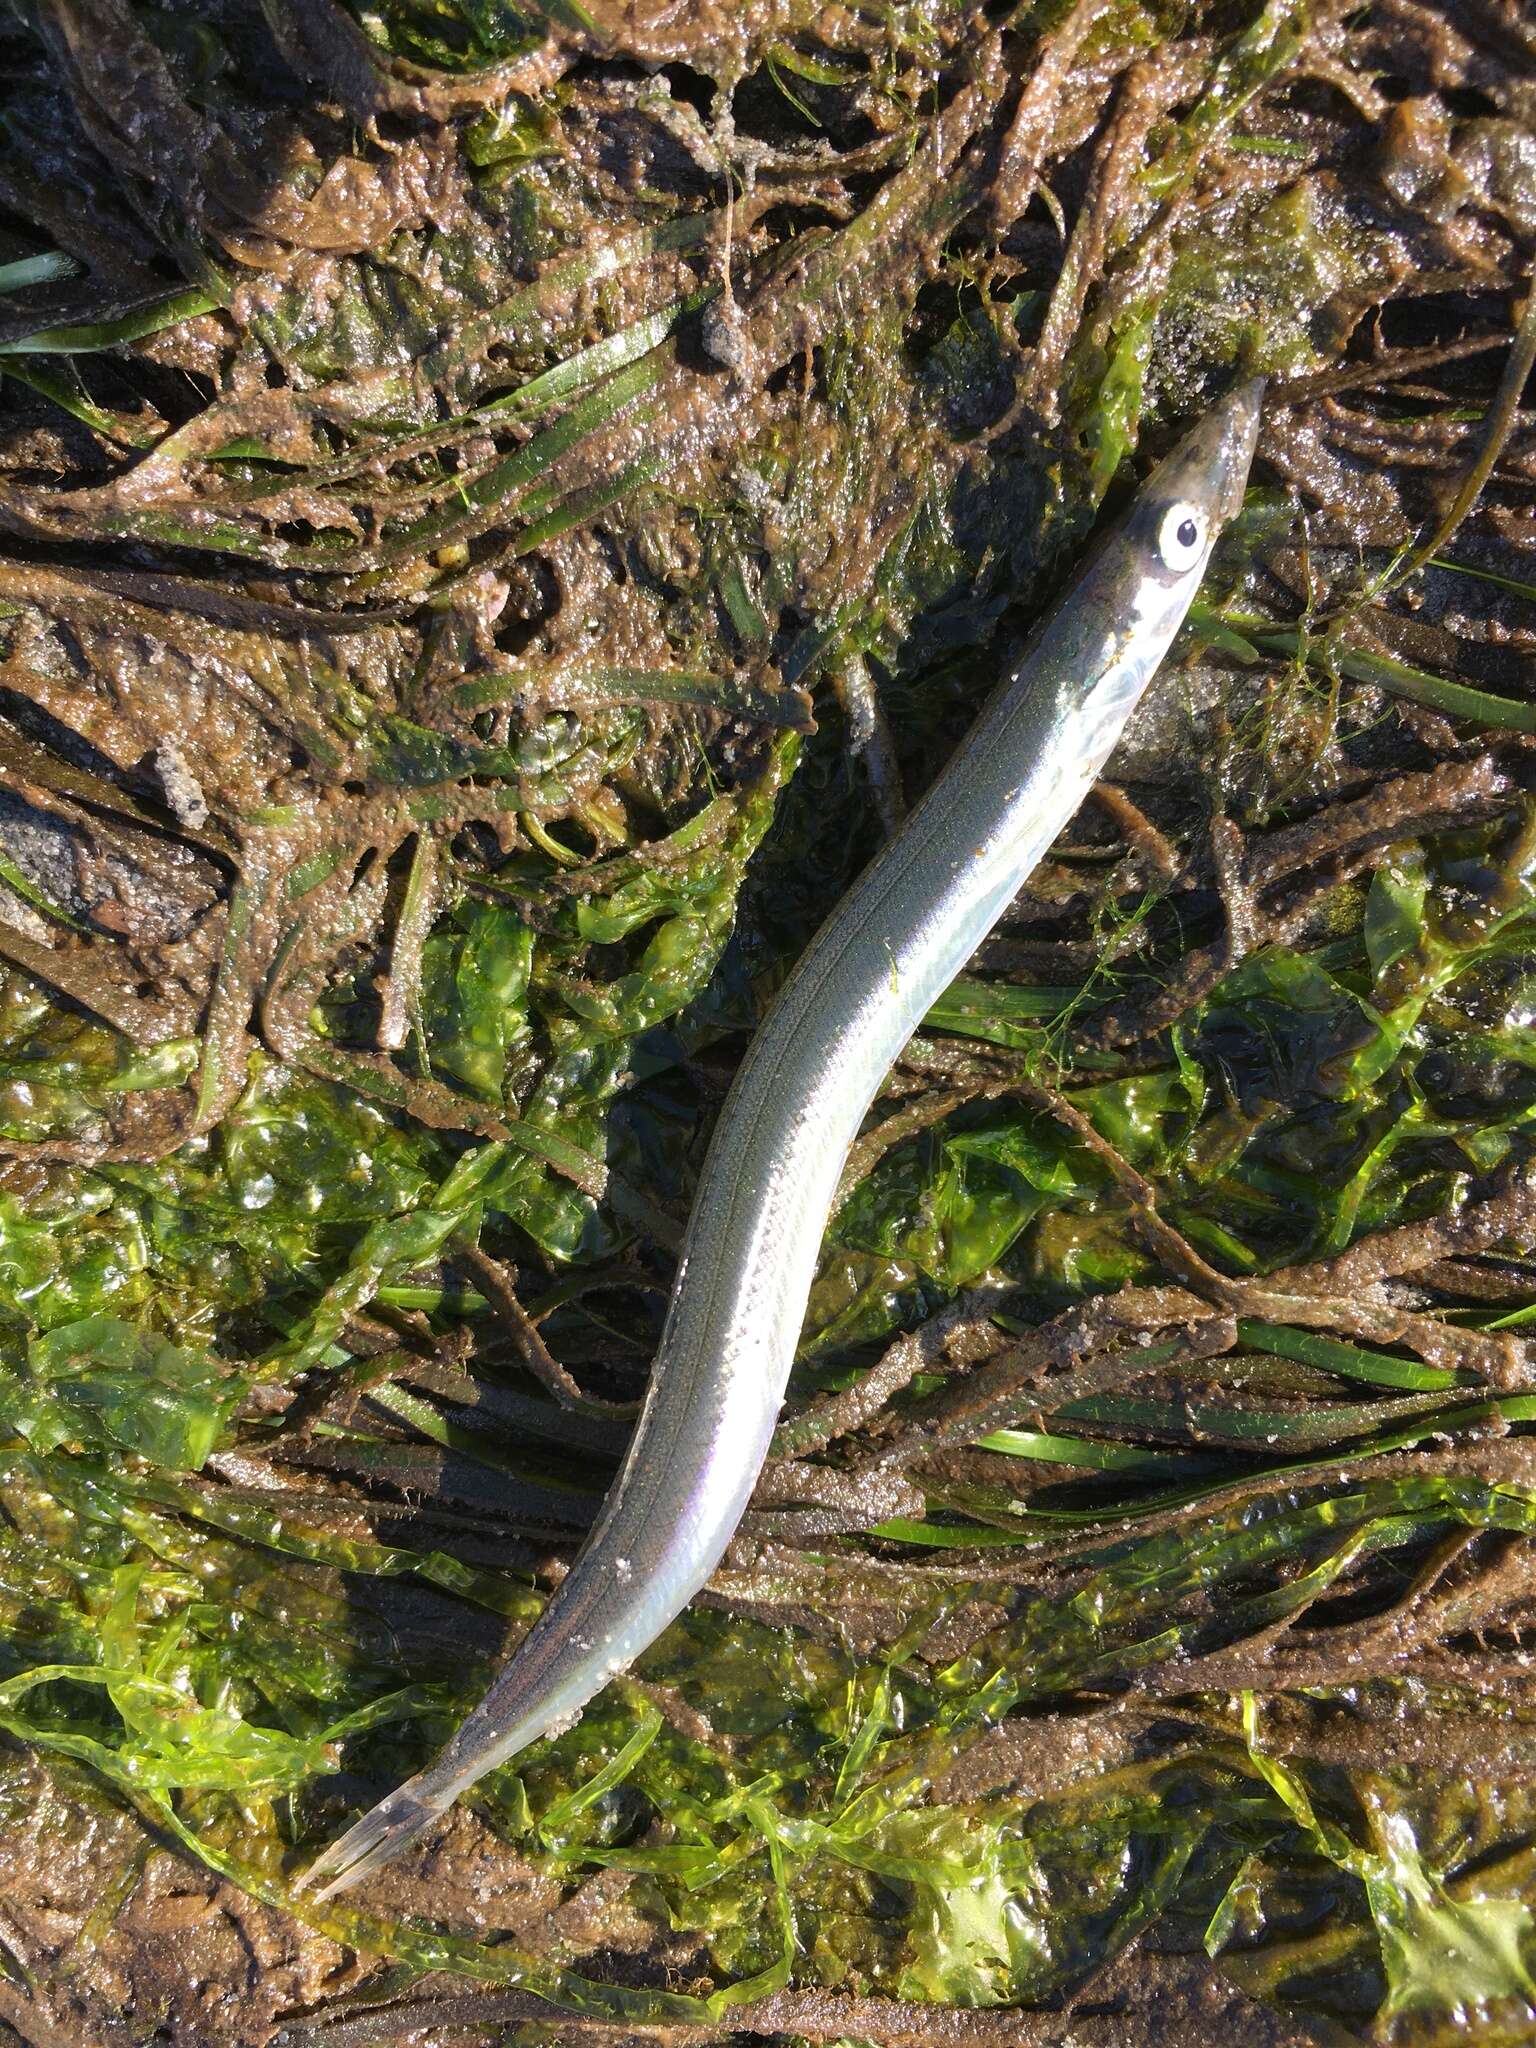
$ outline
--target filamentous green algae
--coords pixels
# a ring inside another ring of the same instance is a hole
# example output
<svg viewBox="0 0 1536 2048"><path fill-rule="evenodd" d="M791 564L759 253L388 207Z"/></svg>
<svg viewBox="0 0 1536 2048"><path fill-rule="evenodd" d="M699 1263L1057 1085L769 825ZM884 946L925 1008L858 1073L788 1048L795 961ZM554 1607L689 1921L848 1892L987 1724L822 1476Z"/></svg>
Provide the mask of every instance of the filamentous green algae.
<svg viewBox="0 0 1536 2048"><path fill-rule="evenodd" d="M0 2017L27 2037L331 2048L477 2024L519 2041L670 2026L817 2041L1115 2042L1514 2043L1536 2024L1530 1859L1536 1048L1529 469L1529 36L1507 11L1314 5L752 7L38 0L0 19L0 1542ZM602 1499L652 1354L703 1144L751 1025L817 922L947 754L1068 565L1189 416L1254 369L1272 378L1259 463L1178 651L1082 816L908 1050L855 1149L828 1234L776 1460L712 1591L570 1730L501 1768L353 1909L293 1894L314 1849L440 1743L534 1614Z"/></svg>

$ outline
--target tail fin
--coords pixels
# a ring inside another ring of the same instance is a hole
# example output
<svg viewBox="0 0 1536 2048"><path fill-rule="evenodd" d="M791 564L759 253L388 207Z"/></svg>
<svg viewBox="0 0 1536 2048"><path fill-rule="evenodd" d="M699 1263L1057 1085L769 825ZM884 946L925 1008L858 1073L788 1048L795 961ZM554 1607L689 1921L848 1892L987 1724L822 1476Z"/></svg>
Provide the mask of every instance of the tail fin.
<svg viewBox="0 0 1536 2048"><path fill-rule="evenodd" d="M412 1778L371 1809L350 1829L330 1845L298 1880L296 1889L304 1890L319 1884L315 1897L319 1902L347 1889L392 1860L445 1810L446 1803L420 1796L420 1778Z"/></svg>

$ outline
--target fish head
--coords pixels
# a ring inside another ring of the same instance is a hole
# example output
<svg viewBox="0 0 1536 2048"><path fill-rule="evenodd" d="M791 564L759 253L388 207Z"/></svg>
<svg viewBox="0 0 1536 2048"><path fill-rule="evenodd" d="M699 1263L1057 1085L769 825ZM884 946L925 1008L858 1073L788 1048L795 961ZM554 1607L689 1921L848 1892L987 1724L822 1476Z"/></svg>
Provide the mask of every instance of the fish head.
<svg viewBox="0 0 1536 2048"><path fill-rule="evenodd" d="M1265 383L1263 378L1250 378L1232 389L1189 431L1150 475L1125 526L1126 537L1141 554L1144 573L1165 593L1186 599L1197 588L1220 530L1240 508L1257 437Z"/></svg>

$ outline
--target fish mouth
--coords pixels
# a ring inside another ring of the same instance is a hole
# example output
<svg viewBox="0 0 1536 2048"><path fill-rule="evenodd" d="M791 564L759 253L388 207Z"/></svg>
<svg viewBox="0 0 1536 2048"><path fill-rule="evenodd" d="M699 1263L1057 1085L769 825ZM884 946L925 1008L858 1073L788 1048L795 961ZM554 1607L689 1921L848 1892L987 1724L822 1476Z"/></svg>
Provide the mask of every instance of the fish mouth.
<svg viewBox="0 0 1536 2048"><path fill-rule="evenodd" d="M1221 425L1221 440L1217 516L1224 524L1240 509L1257 441L1267 380L1264 376L1251 376L1239 384L1220 402L1214 417Z"/></svg>
<svg viewBox="0 0 1536 2048"><path fill-rule="evenodd" d="M1179 498L1207 507L1213 528L1224 526L1240 509L1257 438L1266 384L1264 376L1250 376L1234 386L1186 434L1151 475L1144 494L1161 502Z"/></svg>

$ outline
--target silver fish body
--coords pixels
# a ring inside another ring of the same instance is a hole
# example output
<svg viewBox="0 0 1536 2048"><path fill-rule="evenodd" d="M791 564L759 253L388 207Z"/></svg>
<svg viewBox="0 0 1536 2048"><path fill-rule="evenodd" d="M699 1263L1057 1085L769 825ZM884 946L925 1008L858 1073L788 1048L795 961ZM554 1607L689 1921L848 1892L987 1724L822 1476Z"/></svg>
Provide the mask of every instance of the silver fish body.
<svg viewBox="0 0 1536 2048"><path fill-rule="evenodd" d="M848 1149L884 1078L913 1031L1001 915L1091 787L1184 618L1221 527L1240 505L1256 438L1263 384L1240 385L1154 471L1128 513L1046 619L953 758L896 836L846 894L796 966L750 1046L723 1111L703 1170L645 1405L605 1508L565 1579L490 1690L433 1761L324 1852L304 1878L334 1893L381 1865L487 1770L575 1719L588 1701L648 1647L709 1579L744 1513L775 1429L831 1204Z"/></svg>

